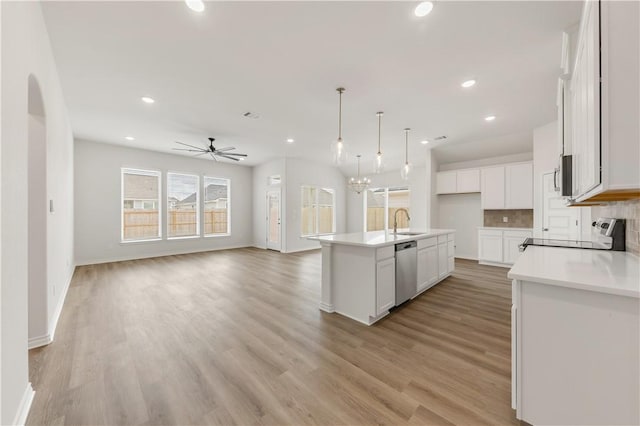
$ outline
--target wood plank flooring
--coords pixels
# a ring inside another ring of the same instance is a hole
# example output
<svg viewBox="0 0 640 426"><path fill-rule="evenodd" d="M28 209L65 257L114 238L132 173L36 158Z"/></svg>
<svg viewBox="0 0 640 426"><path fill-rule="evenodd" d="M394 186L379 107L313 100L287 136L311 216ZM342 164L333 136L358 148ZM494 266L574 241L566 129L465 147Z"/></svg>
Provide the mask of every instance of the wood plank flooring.
<svg viewBox="0 0 640 426"><path fill-rule="evenodd" d="M256 249L239 249L79 267L75 272L53 344L30 351L30 375L36 394L27 424L61 425L250 424L291 425L357 425L374 424L451 425L518 424L510 405L510 318L511 292L505 269L478 265L472 261L457 260L454 275L369 328L337 314L322 313L319 309L321 262L319 251L288 255Z"/></svg>

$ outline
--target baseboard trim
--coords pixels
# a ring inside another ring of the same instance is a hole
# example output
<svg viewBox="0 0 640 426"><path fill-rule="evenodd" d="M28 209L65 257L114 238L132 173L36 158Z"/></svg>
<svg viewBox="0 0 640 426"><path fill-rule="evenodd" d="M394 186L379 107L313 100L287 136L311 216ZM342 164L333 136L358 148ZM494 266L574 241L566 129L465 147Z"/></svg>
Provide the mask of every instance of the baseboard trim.
<svg viewBox="0 0 640 426"><path fill-rule="evenodd" d="M512 264L508 264L495 262L485 261L479 261L478 263L481 265L491 266L507 268L510 268L514 265Z"/></svg>
<svg viewBox="0 0 640 426"><path fill-rule="evenodd" d="M319 309L325 312L332 313L334 313L335 312L334 307L332 304L328 304L323 302L320 302Z"/></svg>
<svg viewBox="0 0 640 426"><path fill-rule="evenodd" d="M34 397L35 393L30 382L28 382L19 405L17 412L14 418L13 425L22 426L26 424L27 419Z"/></svg>
<svg viewBox="0 0 640 426"><path fill-rule="evenodd" d="M28 339L28 348L29 350L33 349L50 344L53 340L51 334L47 334L43 336L33 337Z"/></svg>
<svg viewBox="0 0 640 426"><path fill-rule="evenodd" d="M49 331L48 336L50 336L50 340L47 344L53 342L57 326L67 295L74 273L75 273L76 265L74 264L68 277L60 298L52 319L49 323Z"/></svg>
<svg viewBox="0 0 640 426"><path fill-rule="evenodd" d="M468 260L478 261L478 259L477 257L463 256L456 255L455 258L463 259Z"/></svg>

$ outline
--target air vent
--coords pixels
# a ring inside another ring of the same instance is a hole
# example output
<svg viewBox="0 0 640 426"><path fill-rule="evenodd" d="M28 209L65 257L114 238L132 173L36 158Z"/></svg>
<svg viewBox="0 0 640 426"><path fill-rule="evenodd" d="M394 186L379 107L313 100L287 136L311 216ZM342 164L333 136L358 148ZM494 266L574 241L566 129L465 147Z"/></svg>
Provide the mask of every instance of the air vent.
<svg viewBox="0 0 640 426"><path fill-rule="evenodd" d="M439 141L447 139L447 136L442 135L442 136L435 137L433 140L435 141Z"/></svg>
<svg viewBox="0 0 640 426"><path fill-rule="evenodd" d="M260 118L260 116L258 113L252 112L247 112L242 115L247 118L256 119Z"/></svg>

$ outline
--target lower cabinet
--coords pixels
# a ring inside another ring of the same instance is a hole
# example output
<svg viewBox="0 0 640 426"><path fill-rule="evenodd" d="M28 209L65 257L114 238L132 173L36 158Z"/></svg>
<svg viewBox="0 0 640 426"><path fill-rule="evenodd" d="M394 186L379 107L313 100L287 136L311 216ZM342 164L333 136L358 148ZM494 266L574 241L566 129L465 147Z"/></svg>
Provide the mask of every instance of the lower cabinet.
<svg viewBox="0 0 640 426"><path fill-rule="evenodd" d="M448 246L446 242L438 244L438 264L439 278L445 277L448 273Z"/></svg>
<svg viewBox="0 0 640 426"><path fill-rule="evenodd" d="M376 262L376 314L379 315L387 311L395 305L395 256L387 259Z"/></svg>
<svg viewBox="0 0 640 426"><path fill-rule="evenodd" d="M438 249L437 244L433 246L418 250L417 260L418 264L417 277L418 275L418 287L417 285L418 292L422 291L430 287L437 282L439 277L438 270Z"/></svg>
<svg viewBox="0 0 640 426"><path fill-rule="evenodd" d="M520 255L519 246L526 238L532 237L532 230L517 230L497 229L495 230L481 229L478 236L478 259L480 263L503 264L506 266L514 264Z"/></svg>

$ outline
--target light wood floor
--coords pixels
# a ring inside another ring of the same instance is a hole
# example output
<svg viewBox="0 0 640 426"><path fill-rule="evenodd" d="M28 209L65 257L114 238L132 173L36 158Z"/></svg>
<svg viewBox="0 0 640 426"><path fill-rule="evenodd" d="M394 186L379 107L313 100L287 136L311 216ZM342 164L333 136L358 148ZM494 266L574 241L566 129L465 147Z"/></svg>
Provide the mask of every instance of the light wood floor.
<svg viewBox="0 0 640 426"><path fill-rule="evenodd" d="M318 310L321 268L319 251L288 255L255 249L241 249L78 267L71 285L53 344L30 352L30 375L36 394L27 424L225 424L358 424L424 424L445 425L518 424L510 407L510 287L505 269L483 266L471 261L457 260L454 275L373 326L365 326L336 314L326 314Z"/></svg>

